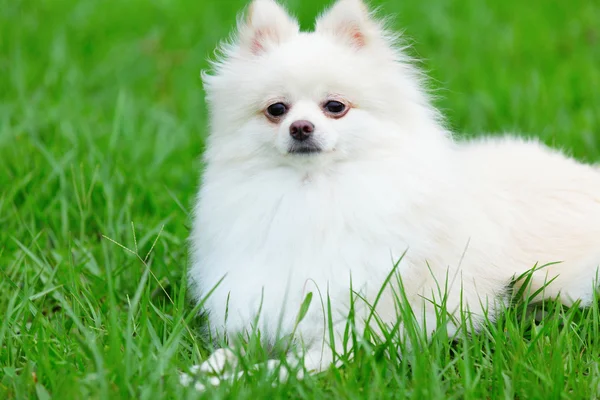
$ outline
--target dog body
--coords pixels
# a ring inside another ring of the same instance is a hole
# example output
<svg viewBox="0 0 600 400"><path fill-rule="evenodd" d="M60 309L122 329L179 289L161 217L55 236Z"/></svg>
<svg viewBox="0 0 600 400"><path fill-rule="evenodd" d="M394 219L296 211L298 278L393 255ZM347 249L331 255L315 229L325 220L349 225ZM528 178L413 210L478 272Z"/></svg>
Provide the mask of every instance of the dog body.
<svg viewBox="0 0 600 400"><path fill-rule="evenodd" d="M196 207L192 236L193 262L188 276L197 302L214 289L205 304L213 332L230 336L257 328L268 341L294 332L306 348L306 368L318 371L331 363L331 351L323 351L322 343L329 341L329 328L340 341L350 305L351 289L367 301L357 309L360 319L365 318L393 267L402 279L404 293L420 325L429 332L436 328L436 304L443 304L450 315L469 310L476 328L505 301L510 280L537 265L559 262L533 272L532 292L554 279L543 292L543 298L558 298L568 306L578 299L584 305L592 302L600 256L600 172L533 141L511 138L489 139L460 143L452 139L423 91L420 76L389 34L359 0L340 0L318 20L314 33L300 33L296 22L272 0L254 0L233 44L225 45L223 58L215 66L215 75L204 75L212 127L205 154L206 167ZM392 283L376 303L376 314L384 323L394 325L398 320L396 288ZM309 291L314 295L305 318L296 326L299 310ZM328 326L327 301L331 302L333 326Z"/></svg>

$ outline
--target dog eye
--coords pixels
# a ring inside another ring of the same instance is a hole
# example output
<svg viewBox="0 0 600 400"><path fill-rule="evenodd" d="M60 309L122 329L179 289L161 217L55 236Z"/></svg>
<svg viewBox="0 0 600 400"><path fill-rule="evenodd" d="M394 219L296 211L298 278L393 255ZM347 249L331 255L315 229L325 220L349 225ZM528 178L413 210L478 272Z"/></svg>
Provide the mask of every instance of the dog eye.
<svg viewBox="0 0 600 400"><path fill-rule="evenodd" d="M283 103L279 102L280 103L275 103L269 106L266 110L266 114L270 117L275 118L279 117L283 115L288 111L288 107Z"/></svg>
<svg viewBox="0 0 600 400"><path fill-rule="evenodd" d="M346 111L346 106L344 103L337 101L331 100L333 101L329 101L323 106L326 111L334 116L339 116L342 114Z"/></svg>

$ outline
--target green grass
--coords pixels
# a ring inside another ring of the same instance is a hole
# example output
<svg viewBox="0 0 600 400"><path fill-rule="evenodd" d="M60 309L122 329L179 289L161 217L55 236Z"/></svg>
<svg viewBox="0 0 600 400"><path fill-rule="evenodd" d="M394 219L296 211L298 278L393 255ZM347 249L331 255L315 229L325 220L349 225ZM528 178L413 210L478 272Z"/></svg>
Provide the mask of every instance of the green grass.
<svg viewBox="0 0 600 400"><path fill-rule="evenodd" d="M139 0L0 0L0 398L193 398L200 395L179 385L177 372L201 361L208 354L198 334L201 325L186 299L187 238L189 231L189 212L198 185L206 117L199 75L218 40L228 34L244 1ZM538 136L586 161L600 160L600 4L596 0L483 2L479 0L390 1L380 3L384 13L397 13L396 25L412 39L412 54L423 58L422 67L433 77L431 84L453 129L465 135L509 131ZM567 310L551 304L539 324L518 305L471 340L454 343L438 334L429 345L401 360L375 356L364 343L348 367L274 387L262 375L207 394L245 398L267 397L400 398L594 398L600 396L600 341L597 306L585 311ZM321 7L320 0L296 0L287 2L307 28ZM140 255L133 254L103 237L110 238Z"/></svg>

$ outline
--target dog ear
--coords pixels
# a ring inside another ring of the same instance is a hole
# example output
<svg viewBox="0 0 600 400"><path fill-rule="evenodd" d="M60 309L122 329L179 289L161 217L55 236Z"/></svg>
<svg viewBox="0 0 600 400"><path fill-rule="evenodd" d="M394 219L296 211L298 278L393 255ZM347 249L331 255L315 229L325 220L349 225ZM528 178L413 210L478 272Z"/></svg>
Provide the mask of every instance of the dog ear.
<svg viewBox="0 0 600 400"><path fill-rule="evenodd" d="M382 32L378 22L372 18L368 8L362 0L338 0L332 7L324 12L317 20L315 30L318 32L331 34L345 41L352 46L359 49L369 45L373 42L381 39Z"/></svg>
<svg viewBox="0 0 600 400"><path fill-rule="evenodd" d="M299 26L297 21L289 15L285 9L274 0L254 0L250 5L246 13L245 20L239 22L239 33L240 43L242 47L250 52L254 55L262 54L272 46L282 43L299 32Z"/></svg>

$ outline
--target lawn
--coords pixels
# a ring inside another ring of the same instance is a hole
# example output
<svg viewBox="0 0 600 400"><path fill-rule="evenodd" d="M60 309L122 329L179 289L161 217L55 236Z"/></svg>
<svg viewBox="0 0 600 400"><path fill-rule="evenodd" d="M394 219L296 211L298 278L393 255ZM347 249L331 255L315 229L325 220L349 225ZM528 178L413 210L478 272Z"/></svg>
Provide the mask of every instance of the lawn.
<svg viewBox="0 0 600 400"><path fill-rule="evenodd" d="M194 398L201 395L179 385L178 373L206 357L207 349L199 334L202 323L187 300L185 276L191 205L200 179L202 150L206 131L206 114L199 74L218 41L229 33L243 0L0 0L0 399L139 398ZM430 86L451 127L462 137L505 131L537 136L585 161L600 161L600 3L596 0L548 1L390 0L376 2L384 14L395 13L394 23L411 41L410 53L422 59L421 67L431 76ZM272 387L267 377L260 376L203 394L207 396L246 398L516 398L521 399L596 398L600 396L600 314L597 306L583 311L548 304L537 323L520 303L468 341L452 342L438 334L428 346L399 360L372 355L364 344L356 360L341 369ZM308 29L323 5L318 0L291 0L286 2Z"/></svg>

